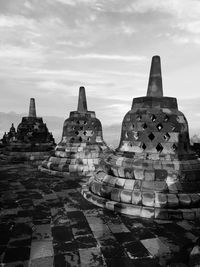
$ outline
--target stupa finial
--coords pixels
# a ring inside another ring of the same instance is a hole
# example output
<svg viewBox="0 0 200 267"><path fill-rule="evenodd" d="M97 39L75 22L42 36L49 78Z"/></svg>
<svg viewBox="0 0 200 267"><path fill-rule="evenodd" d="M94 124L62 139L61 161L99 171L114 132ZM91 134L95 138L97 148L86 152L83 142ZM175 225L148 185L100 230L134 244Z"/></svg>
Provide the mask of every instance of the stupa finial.
<svg viewBox="0 0 200 267"><path fill-rule="evenodd" d="M160 57L156 55L157 56L153 56L151 66L149 80L147 92L147 96L156 97L162 97L163 95L162 79L161 68L161 64Z"/></svg>
<svg viewBox="0 0 200 267"><path fill-rule="evenodd" d="M87 101L85 91L85 89L82 85L79 89L79 93L78 106L77 111L82 112L86 112L87 110Z"/></svg>
<svg viewBox="0 0 200 267"><path fill-rule="evenodd" d="M32 98L30 99L29 112L29 117L36 117L36 113L35 100L36 99Z"/></svg>

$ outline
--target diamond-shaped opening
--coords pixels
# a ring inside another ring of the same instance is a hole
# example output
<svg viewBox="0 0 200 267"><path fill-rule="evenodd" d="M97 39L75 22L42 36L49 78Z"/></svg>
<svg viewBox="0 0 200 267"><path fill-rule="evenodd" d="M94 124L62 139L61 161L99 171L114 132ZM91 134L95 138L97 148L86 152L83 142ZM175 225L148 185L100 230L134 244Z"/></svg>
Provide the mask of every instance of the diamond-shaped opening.
<svg viewBox="0 0 200 267"><path fill-rule="evenodd" d="M82 137L79 137L79 142L82 142Z"/></svg>
<svg viewBox="0 0 200 267"><path fill-rule="evenodd" d="M156 121L156 117L153 113L153 115L151 115L151 119L153 123L154 122Z"/></svg>
<svg viewBox="0 0 200 267"><path fill-rule="evenodd" d="M133 129L135 126L133 123L132 125Z"/></svg>
<svg viewBox="0 0 200 267"><path fill-rule="evenodd" d="M80 124L80 121L78 119L77 124Z"/></svg>
<svg viewBox="0 0 200 267"><path fill-rule="evenodd" d="M79 131L75 131L75 134L78 135L79 133Z"/></svg>
<svg viewBox="0 0 200 267"><path fill-rule="evenodd" d="M143 129L145 130L147 128L147 124L145 122L142 126Z"/></svg>
<svg viewBox="0 0 200 267"><path fill-rule="evenodd" d="M157 152L162 152L163 148L163 146L159 143L156 147Z"/></svg>
<svg viewBox="0 0 200 267"><path fill-rule="evenodd" d="M167 134L163 134L165 135L163 136L166 142L167 141L168 141L170 137L169 133L165 133Z"/></svg>
<svg viewBox="0 0 200 267"><path fill-rule="evenodd" d="M169 119L169 116L167 115L165 115L164 120L166 123Z"/></svg>
<svg viewBox="0 0 200 267"><path fill-rule="evenodd" d="M141 121L142 118L141 115L137 115L136 118L137 121Z"/></svg>
<svg viewBox="0 0 200 267"><path fill-rule="evenodd" d="M164 126L160 123L156 126L159 132L160 131L161 131L163 127Z"/></svg>
<svg viewBox="0 0 200 267"><path fill-rule="evenodd" d="M89 137L88 136L87 141L90 141L92 139Z"/></svg>
<svg viewBox="0 0 200 267"><path fill-rule="evenodd" d="M84 121L84 125L88 124L87 123L87 121Z"/></svg>
<svg viewBox="0 0 200 267"><path fill-rule="evenodd" d="M83 133L85 136L87 132L85 131Z"/></svg>
<svg viewBox="0 0 200 267"><path fill-rule="evenodd" d="M151 132L148 136L151 141L155 138L155 135L152 133Z"/></svg>
<svg viewBox="0 0 200 267"><path fill-rule="evenodd" d="M177 145L175 144L174 143L172 147L173 151L176 151L177 149Z"/></svg>
<svg viewBox="0 0 200 267"><path fill-rule="evenodd" d="M135 140L138 140L139 138L139 133L137 132L133 132L133 136Z"/></svg>
<svg viewBox="0 0 200 267"><path fill-rule="evenodd" d="M83 126L82 127L81 125L80 130L83 130Z"/></svg>
<svg viewBox="0 0 200 267"><path fill-rule="evenodd" d="M143 143L141 146L141 147L144 151L146 149L146 145Z"/></svg>

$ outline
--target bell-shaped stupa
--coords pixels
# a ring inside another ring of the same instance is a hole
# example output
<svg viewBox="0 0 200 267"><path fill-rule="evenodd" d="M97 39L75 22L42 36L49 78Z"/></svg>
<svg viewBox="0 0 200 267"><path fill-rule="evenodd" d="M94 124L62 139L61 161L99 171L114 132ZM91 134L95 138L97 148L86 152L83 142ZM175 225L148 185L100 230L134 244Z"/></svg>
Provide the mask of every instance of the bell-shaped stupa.
<svg viewBox="0 0 200 267"><path fill-rule="evenodd" d="M53 139L52 133L49 132L47 127L42 118L36 116L35 98L30 98L29 113L28 117L23 117L21 122L18 126L16 131L13 124L12 125L9 132L4 134L2 139L2 143L4 146L4 158L8 160L15 161L31 160L32 161L39 161L43 160L48 157L53 150L55 146L54 137Z"/></svg>
<svg viewBox="0 0 200 267"><path fill-rule="evenodd" d="M194 219L200 216L200 162L195 152L191 149L187 121L183 113L178 110L176 98L168 97L163 96L161 69L160 60L160 56L154 56L152 60L147 96L135 98L134 97L131 110L125 116L122 125L121 138L119 146L114 153L110 153L104 160L101 167L96 171L87 184L83 186L82 193L86 199L99 206L107 208L121 213L148 218L169 219Z"/></svg>
<svg viewBox="0 0 200 267"><path fill-rule="evenodd" d="M79 92L78 106L77 111L70 112L69 118L65 120L63 128L63 132L61 141L56 147L54 156L49 157L49 159L44 161L39 168L41 171L50 173L50 174L58 176L67 176L72 174L79 175L91 175L99 165L100 159L103 154L109 150L109 149L103 139L102 128L101 123L96 117L94 111L87 111L87 103L85 91L85 87L80 87Z"/></svg>

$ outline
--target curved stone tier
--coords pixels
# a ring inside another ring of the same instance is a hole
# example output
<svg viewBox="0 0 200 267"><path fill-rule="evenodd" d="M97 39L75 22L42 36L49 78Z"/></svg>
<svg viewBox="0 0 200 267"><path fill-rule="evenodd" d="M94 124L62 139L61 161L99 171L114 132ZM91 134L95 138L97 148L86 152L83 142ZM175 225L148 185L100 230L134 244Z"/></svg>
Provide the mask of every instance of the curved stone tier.
<svg viewBox="0 0 200 267"><path fill-rule="evenodd" d="M147 96L133 99L132 109L125 116L122 125L121 138L119 146L114 153L111 153L105 157L100 168L96 171L82 191L85 198L97 205L103 207L123 213L131 215L149 218L170 219L192 219L200 217L200 161L190 145L187 120L183 114L178 110L176 98L163 97L160 63L160 57L153 57L148 88Z"/></svg>
<svg viewBox="0 0 200 267"><path fill-rule="evenodd" d="M70 117L65 120L63 128L63 133L61 142L56 147L54 155L47 160L43 162L39 169L44 172L59 176L66 176L70 174L87 175L91 175L99 165L100 159L109 149L103 140L102 128L101 123L96 117L94 111L87 111L87 104L85 92L85 87L80 87L79 93L78 110L70 112Z"/></svg>
<svg viewBox="0 0 200 267"><path fill-rule="evenodd" d="M29 160L34 161L39 161L43 160L49 156L52 152L54 148L55 144L54 139L51 133L49 133L48 129L42 118L36 116L35 101L32 97L30 101L29 112L29 116L22 118L22 122L18 126L16 131L13 124L12 125L9 132L4 134L2 141L4 148L4 160L19 161Z"/></svg>

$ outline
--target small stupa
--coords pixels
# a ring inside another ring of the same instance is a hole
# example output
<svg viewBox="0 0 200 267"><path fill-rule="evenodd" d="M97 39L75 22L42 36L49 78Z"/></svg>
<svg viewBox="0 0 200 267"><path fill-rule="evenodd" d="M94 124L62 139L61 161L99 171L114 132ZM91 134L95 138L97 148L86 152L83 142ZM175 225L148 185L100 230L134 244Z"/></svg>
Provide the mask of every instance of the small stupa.
<svg viewBox="0 0 200 267"><path fill-rule="evenodd" d="M188 126L187 121L183 113L178 110L177 102L176 98L168 97L163 97L163 92L160 60L160 56L153 56L152 61L148 86L147 96L143 97L134 98L131 109L125 116L122 123L121 138L119 146L114 153L110 153L102 163L102 166L96 171L87 184L83 186L82 193L87 200L99 206L125 214L147 218L162 219L186 219L191 220L200 217L200 161L190 145Z"/></svg>
<svg viewBox="0 0 200 267"><path fill-rule="evenodd" d="M53 135L49 132L47 127L42 118L36 116L35 98L31 98L29 108L29 115L22 118L22 122L17 126L17 131L16 131L13 123L9 132L4 134L2 139L2 143L4 147L4 154L7 159L13 161L21 161L25 160L38 161L43 160L48 157L53 150L55 146Z"/></svg>
<svg viewBox="0 0 200 267"><path fill-rule="evenodd" d="M41 171L50 173L50 174L58 176L66 176L74 174L87 176L94 172L100 162L101 156L109 150L108 146L106 144L103 139L102 126L100 121L96 117L94 111L87 111L87 103L85 91L85 87L80 87L79 92L78 106L77 111L70 112L70 117L64 121L63 129L62 138L60 142L56 147L54 156L49 157L49 159L44 161L39 168Z"/></svg>

